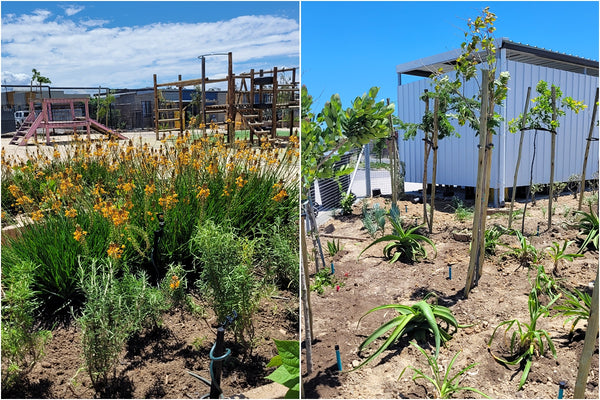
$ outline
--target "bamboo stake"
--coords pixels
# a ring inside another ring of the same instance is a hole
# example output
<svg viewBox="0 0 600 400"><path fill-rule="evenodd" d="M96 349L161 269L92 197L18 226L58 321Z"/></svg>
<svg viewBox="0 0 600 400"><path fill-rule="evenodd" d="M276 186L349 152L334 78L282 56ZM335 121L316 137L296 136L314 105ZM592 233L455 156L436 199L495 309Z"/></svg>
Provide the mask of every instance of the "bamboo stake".
<svg viewBox="0 0 600 400"><path fill-rule="evenodd" d="M599 90L597 87L595 96L594 105L590 127L587 140L585 154L584 158L579 191L579 195L578 210L581 211L582 207L583 197L585 189L585 180L587 164L594 126L596 122L596 117L598 108L599 94Z"/></svg>
<svg viewBox="0 0 600 400"><path fill-rule="evenodd" d="M554 179L555 159L556 137L556 131L552 129L551 136L551 150L550 183L549 192L548 215L548 231L552 225L552 209L554 190ZM556 94L554 85L553 84L551 90L552 96L552 106L553 110L552 121L557 121L556 102Z"/></svg>
<svg viewBox="0 0 600 400"><path fill-rule="evenodd" d="M485 171L485 156L487 136L487 110L488 106L487 99L489 88L488 82L489 78L486 70L482 70L482 82L481 87L482 93L481 97L483 100L481 104L479 135L480 135L478 165L478 170L475 205L472 234L473 237L471 246L469 266L467 274L467 279L464 291L465 298L467 298L472 287L478 281L479 263L480 259L479 254L481 248L480 243L482 239L481 229L481 219L486 217L486 213L482 206L482 197L484 197L485 185L484 179Z"/></svg>
<svg viewBox="0 0 600 400"><path fill-rule="evenodd" d="M574 399L580 399L585 397L585 389L591 365L591 360L594 353L594 350L599 330L599 304L598 281L599 277L597 271L596 279L594 285L590 314L588 320L588 324L578 370L574 393Z"/></svg>
<svg viewBox="0 0 600 400"><path fill-rule="evenodd" d="M524 140L524 133L525 123L529 105L529 101L531 92L531 87L528 87L525 105L523 114L523 118L521 122L520 138L519 145L517 160L515 170L512 190L510 211L509 214L508 229L511 229L516 191L518 175L522 153L522 149Z"/></svg>

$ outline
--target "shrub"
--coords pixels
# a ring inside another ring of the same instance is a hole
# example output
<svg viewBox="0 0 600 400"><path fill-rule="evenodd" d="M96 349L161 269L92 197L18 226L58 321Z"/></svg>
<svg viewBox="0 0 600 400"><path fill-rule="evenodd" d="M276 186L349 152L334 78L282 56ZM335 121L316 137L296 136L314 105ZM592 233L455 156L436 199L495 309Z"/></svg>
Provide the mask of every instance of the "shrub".
<svg viewBox="0 0 600 400"><path fill-rule="evenodd" d="M264 280L275 283L280 289L285 289L297 293L299 289L299 230L297 218L285 224L282 218L276 218L272 224L257 227L255 231L255 253L256 264L264 268Z"/></svg>
<svg viewBox="0 0 600 400"><path fill-rule="evenodd" d="M110 260L97 261L92 259L87 266L87 261L80 265L78 278L80 286L86 297L86 302L81 316L76 319L81 331L84 364L92 381L94 388L98 391L102 390L115 374L118 357L129 337L145 328L154 326L160 322L160 316L166 309L164 296L160 290L148 286L147 277L143 273L137 277L126 271L121 279L117 279L115 268Z"/></svg>
<svg viewBox="0 0 600 400"><path fill-rule="evenodd" d="M44 354L45 346L52 336L50 332L45 330L35 331L34 326L34 316L39 304L35 297L35 293L32 288L35 265L30 262L22 262L15 265L8 275L5 270L3 276L1 353L2 357L2 387L9 387L19 382L22 377L27 373Z"/></svg>
<svg viewBox="0 0 600 400"><path fill-rule="evenodd" d="M246 238L237 236L230 227L220 226L209 220L198 227L190 242L190 251L195 257L196 268L199 272L200 278L196 283L205 299L209 302L219 321L225 321L227 316L237 312L238 316L234 326L235 338L248 348L253 337L253 329L252 318L257 309L259 297L258 285L252 266L254 247L254 242Z"/></svg>

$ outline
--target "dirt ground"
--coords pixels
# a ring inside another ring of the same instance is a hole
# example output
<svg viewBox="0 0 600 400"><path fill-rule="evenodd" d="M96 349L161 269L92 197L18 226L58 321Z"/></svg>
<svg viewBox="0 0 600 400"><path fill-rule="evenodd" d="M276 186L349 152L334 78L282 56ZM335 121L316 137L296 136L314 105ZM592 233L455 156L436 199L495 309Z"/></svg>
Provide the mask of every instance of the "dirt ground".
<svg viewBox="0 0 600 400"><path fill-rule="evenodd" d="M383 257L382 250L385 244L375 245L358 258L359 253L373 240L363 227L361 220L361 202L355 204L352 216L336 216L320 226L321 241L326 253L326 264L334 260L336 278L341 288L326 288L322 295L311 292L313 319L312 373L307 374L306 349L303 349L303 381L306 398L417 398L434 397L433 387L423 380L412 381L412 371L408 370L399 381L402 370L410 364L430 374L425 358L404 338L392 345L377 358L356 371L350 371L369 355L369 350L358 355L358 345L382 323L397 315L392 311L380 311L369 315L357 326L358 319L370 309L383 304L413 304L432 291L438 295L438 304L449 307L460 324L473 326L459 330L440 352L440 363L446 365L457 352L461 351L453 370L457 372L471 363L479 364L464 375L461 385L475 387L493 398L556 398L560 381L567 381L564 398L572 398L587 323L579 322L572 341L568 340L570 324L563 325L564 318L541 318L537 326L548 331L556 347L557 360L549 353L535 358L527 382L522 391L517 391L522 370L518 366L506 367L495 361L488 352L487 343L494 329L501 321L515 318L529 323L528 298L530 287L527 268L521 268L515 259L503 255L507 249L499 246L496 254L485 261L482 278L466 300L463 295L469 259L469 243L456 240L452 232L472 229L472 219L459 223L449 207L450 200L437 198L434 230L430 237L437 245L437 256L411 265L400 262L389 264ZM578 229L566 226L574 217L567 211L577 209L577 201L570 195L562 195L556 203L552 229L546 229L548 197L527 208L525 232L532 244L540 251L555 242L577 239ZM584 257L564 264L559 271L560 282L564 287L584 289L591 293L590 283L595 279L598 267L598 253L587 251ZM597 343L586 390L586 398L598 398L598 347ZM423 205L404 200L398 203L402 216L414 222L415 217L422 221ZM508 213L500 212L487 217L487 227L497 224L508 226ZM333 259L327 255L327 241L331 241L338 237L344 248ZM339 345L343 372L337 373L335 345ZM502 236L501 241L516 248L517 242L514 236ZM376 201L390 209L389 199L369 199L371 207ZM478 398L482 397L472 392L459 392L456 397ZM552 260L547 256L541 261L549 273L552 269ZM384 342L379 339L371 345L371 352ZM569 252L577 252L577 244L572 244ZM315 263L310 261L311 282ZM512 226L520 228L520 217ZM452 268L452 280L448 273L450 264ZM518 203L516 207L522 210L524 203ZM388 221L385 233L391 229ZM541 231L536 235L539 223Z"/></svg>
<svg viewBox="0 0 600 400"><path fill-rule="evenodd" d="M116 378L105 392L99 395L103 398L197 398L209 393L209 387L185 372L190 371L210 380L209 365L209 353L215 339L217 326L215 318L202 319L182 310L174 310L165 316L161 327L134 337L128 343L120 358ZM232 355L224 362L221 386L225 397L241 396L245 391L273 382L264 378L275 369L266 367L267 362L278 353L272 339L289 340L298 340L298 295L290 292L280 292L277 296L262 300L260 308L254 321L256 347L251 356L244 357L239 346L233 342L233 333L227 329L225 335L225 347L231 349ZM53 329L53 337L46 348L46 354L28 375L24 384L10 391L2 389L2 398L93 398L97 396L86 371L82 369L81 343L78 329L74 326Z"/></svg>

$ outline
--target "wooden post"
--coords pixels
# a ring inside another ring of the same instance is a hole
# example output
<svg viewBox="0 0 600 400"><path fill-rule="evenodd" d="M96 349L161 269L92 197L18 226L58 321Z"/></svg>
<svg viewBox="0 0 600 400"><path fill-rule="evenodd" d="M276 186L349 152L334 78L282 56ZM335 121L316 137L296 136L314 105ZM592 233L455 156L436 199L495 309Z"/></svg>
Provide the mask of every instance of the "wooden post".
<svg viewBox="0 0 600 400"><path fill-rule="evenodd" d="M86 123L87 137L89 141L91 137L90 134L91 134L90 127L91 125L89 115L89 105L87 97L85 100L85 111Z"/></svg>
<svg viewBox="0 0 600 400"><path fill-rule="evenodd" d="M486 207L482 203L487 197L485 192L486 188L485 178L486 172L486 144L488 138L487 131L488 101L487 103L489 88L489 78L487 70L482 70L482 81L481 88L482 92L481 99L480 123L479 132L480 138L479 145L478 168L475 205L472 234L469 268L467 274L467 279L464 291L464 297L467 299L471 289L479 279L478 273L481 270L479 264L483 259L480 253L481 249L480 242L485 240L483 231L481 231L482 223L485 230Z"/></svg>
<svg viewBox="0 0 600 400"><path fill-rule="evenodd" d="M599 94L599 90L597 87L595 96L594 105L590 127L587 140L585 154L583 162L583 165L579 190L579 195L578 210L581 211L583 199L585 188L585 181L587 164L592 137L593 132L596 121L596 117L598 108Z"/></svg>
<svg viewBox="0 0 600 400"><path fill-rule="evenodd" d="M159 140L159 105L158 94L157 79L157 75L153 73L154 91L154 106L155 122L154 120L155 126L155 132L156 140Z"/></svg>
<svg viewBox="0 0 600 400"><path fill-rule="evenodd" d="M555 159L556 137L556 131L553 129L551 133L551 158L549 192L548 215L548 220L547 227L549 231L552 225L552 210L554 190L554 179ZM557 121L556 102L556 96L555 87L553 84L551 89L552 101L552 109L553 107L552 121Z"/></svg>
<svg viewBox="0 0 600 400"><path fill-rule="evenodd" d="M271 106L272 117L271 138L276 140L277 134L277 108L278 86L277 67L273 67L273 72L272 97L272 102Z"/></svg>
<svg viewBox="0 0 600 400"><path fill-rule="evenodd" d="M292 101L293 103L295 91L297 85L296 80L296 68L292 68L292 88L295 90L291 92L290 104ZM290 136L294 135L293 134L294 120L294 108L290 106Z"/></svg>
<svg viewBox="0 0 600 400"><path fill-rule="evenodd" d="M524 133L525 123L527 115L531 91L531 87L528 87L525 105L523 114L523 118L521 122L520 137L518 153L514 176L511 197L511 204L510 208L508 225L508 229L511 229L516 192L518 173L522 154L522 150L524 138Z"/></svg>
<svg viewBox="0 0 600 400"><path fill-rule="evenodd" d="M249 99L250 109L252 113L254 112L255 90L254 74L255 75L254 69L251 69L250 74L250 97ZM254 143L254 129L248 124L248 128L250 132L250 144L253 145Z"/></svg>
<svg viewBox="0 0 600 400"><path fill-rule="evenodd" d="M432 171L432 183L431 202L430 206L429 229L429 233L432 233L435 204L436 179L437 167L437 160L438 138L439 131L438 122L439 98L436 97L434 100L434 111L433 124L434 122L433 131L432 144L431 146L433 150Z"/></svg>
<svg viewBox="0 0 600 400"><path fill-rule="evenodd" d="M590 314L588 318L588 326L586 332L577 375L574 393L574 399L581 399L585 398L585 389L596 342L599 330L599 302L598 283L599 277L597 273L593 291Z"/></svg>
<svg viewBox="0 0 600 400"><path fill-rule="evenodd" d="M235 140L235 103L234 99L235 93L235 78L233 72L232 52L228 52L228 107L227 118L230 122L229 121L227 125L228 139L228 143L233 144Z"/></svg>
<svg viewBox="0 0 600 400"><path fill-rule="evenodd" d="M183 114L183 98L182 91L183 89L181 85L178 85L178 90L179 102L178 106L179 110L179 118L180 130L179 128L180 135L183 135L184 129L184 124L185 118ZM178 74L178 81L182 81L182 76Z"/></svg>

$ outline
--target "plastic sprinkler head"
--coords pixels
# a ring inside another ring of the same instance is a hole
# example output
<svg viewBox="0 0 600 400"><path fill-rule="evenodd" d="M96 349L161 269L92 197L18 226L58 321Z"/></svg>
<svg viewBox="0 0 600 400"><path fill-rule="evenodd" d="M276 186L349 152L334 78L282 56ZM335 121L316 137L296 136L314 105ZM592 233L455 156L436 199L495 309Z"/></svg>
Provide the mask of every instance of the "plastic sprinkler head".
<svg viewBox="0 0 600 400"><path fill-rule="evenodd" d="M448 270L448 279L451 280L452 278L452 267L453 266L449 265Z"/></svg>
<svg viewBox="0 0 600 400"><path fill-rule="evenodd" d="M566 386L566 381L561 381L560 380L559 385L558 399L563 399L563 393Z"/></svg>
<svg viewBox="0 0 600 400"><path fill-rule="evenodd" d="M339 292L340 288L340 286L338 285L336 285L336 292Z"/></svg>
<svg viewBox="0 0 600 400"><path fill-rule="evenodd" d="M334 264L335 263L331 262L331 273L332 275L335 274L335 269Z"/></svg>
<svg viewBox="0 0 600 400"><path fill-rule="evenodd" d="M339 350L339 345L335 345L336 358L337 362L338 371L342 372L342 365L341 358Z"/></svg>
<svg viewBox="0 0 600 400"><path fill-rule="evenodd" d="M537 231L536 236L539 236L539 232L540 226L538 222L537 227Z"/></svg>
<svg viewBox="0 0 600 400"><path fill-rule="evenodd" d="M406 204L405 206L405 213L409 212L408 211L408 208Z"/></svg>

